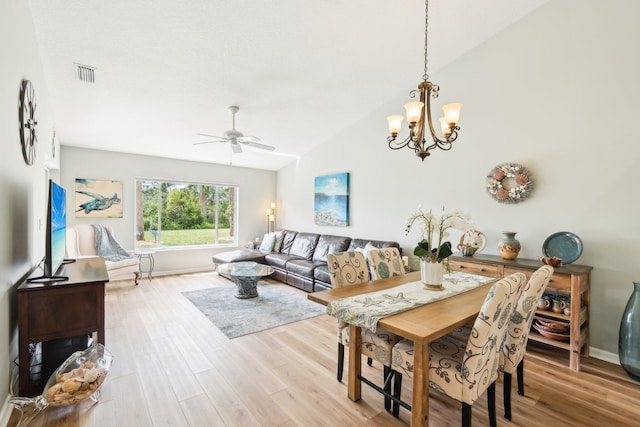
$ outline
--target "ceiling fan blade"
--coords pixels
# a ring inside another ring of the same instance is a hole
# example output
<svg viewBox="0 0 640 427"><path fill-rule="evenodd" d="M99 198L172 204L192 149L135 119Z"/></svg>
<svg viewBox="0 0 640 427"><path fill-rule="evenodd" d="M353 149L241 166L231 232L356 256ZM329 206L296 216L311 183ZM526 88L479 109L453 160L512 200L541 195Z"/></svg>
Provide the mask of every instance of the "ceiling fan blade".
<svg viewBox="0 0 640 427"><path fill-rule="evenodd" d="M238 140L240 142L254 142L261 141L261 139L255 136L241 136L243 137L239 137Z"/></svg>
<svg viewBox="0 0 640 427"><path fill-rule="evenodd" d="M207 141L194 143L191 145L198 145L214 143L224 143L229 141L227 140L217 140L215 141Z"/></svg>
<svg viewBox="0 0 640 427"><path fill-rule="evenodd" d="M218 136L207 134L200 133L196 133L196 135L208 137L222 139L222 140L226 140L226 138L224 137Z"/></svg>
<svg viewBox="0 0 640 427"><path fill-rule="evenodd" d="M239 154L237 153L242 153L242 149L240 145L236 142L232 141L230 143L233 153Z"/></svg>
<svg viewBox="0 0 640 427"><path fill-rule="evenodd" d="M268 145L263 144L255 142L251 142L249 141L247 142L242 142L242 144L243 144L260 149L264 150L273 151L275 150L275 147Z"/></svg>

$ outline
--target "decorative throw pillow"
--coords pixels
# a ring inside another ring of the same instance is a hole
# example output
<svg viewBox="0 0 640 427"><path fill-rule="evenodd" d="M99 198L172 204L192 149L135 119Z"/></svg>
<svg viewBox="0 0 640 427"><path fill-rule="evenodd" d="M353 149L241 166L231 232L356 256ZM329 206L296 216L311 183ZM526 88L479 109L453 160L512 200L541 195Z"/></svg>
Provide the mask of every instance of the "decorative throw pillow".
<svg viewBox="0 0 640 427"><path fill-rule="evenodd" d="M273 250L275 252L280 252L283 243L284 237L284 232L282 231L277 231L276 234L276 239L275 244Z"/></svg>
<svg viewBox="0 0 640 427"><path fill-rule="evenodd" d="M368 252L372 251L373 250L377 250L379 249L370 242L368 242L365 246L363 250L363 253L366 259L368 259Z"/></svg>
<svg viewBox="0 0 640 427"><path fill-rule="evenodd" d="M274 232L270 233L266 233L264 236L260 246L259 250L264 253L270 253L273 249L275 244L276 238L276 234L277 233Z"/></svg>

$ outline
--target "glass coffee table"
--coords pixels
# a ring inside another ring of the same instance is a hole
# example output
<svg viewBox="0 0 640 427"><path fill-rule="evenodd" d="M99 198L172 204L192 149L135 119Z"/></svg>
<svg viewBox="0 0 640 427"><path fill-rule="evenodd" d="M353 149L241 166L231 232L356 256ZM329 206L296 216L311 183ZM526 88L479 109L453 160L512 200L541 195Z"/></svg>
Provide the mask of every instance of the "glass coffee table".
<svg viewBox="0 0 640 427"><path fill-rule="evenodd" d="M227 263L218 265L216 271L221 275L229 277L236 284L237 290L235 297L241 299L245 299L258 297L257 285L260 278L270 275L274 271L272 267L254 262L237 262L233 263Z"/></svg>

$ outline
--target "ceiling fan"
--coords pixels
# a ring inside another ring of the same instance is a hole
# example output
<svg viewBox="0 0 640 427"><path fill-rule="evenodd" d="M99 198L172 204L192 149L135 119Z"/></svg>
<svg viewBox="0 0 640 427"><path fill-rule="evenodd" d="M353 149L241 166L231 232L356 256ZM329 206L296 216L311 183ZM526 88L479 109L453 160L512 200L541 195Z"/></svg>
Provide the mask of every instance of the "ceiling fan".
<svg viewBox="0 0 640 427"><path fill-rule="evenodd" d="M227 142L231 145L232 151L235 153L242 153L242 145L248 146L264 150L273 151L275 147L257 142L261 140L257 137L253 136L244 136L242 132L235 129L235 115L239 110L239 106L230 106L229 109L232 113L232 129L224 132L224 137L198 133L198 135L214 138L217 140L194 143L193 145L199 145L203 144Z"/></svg>

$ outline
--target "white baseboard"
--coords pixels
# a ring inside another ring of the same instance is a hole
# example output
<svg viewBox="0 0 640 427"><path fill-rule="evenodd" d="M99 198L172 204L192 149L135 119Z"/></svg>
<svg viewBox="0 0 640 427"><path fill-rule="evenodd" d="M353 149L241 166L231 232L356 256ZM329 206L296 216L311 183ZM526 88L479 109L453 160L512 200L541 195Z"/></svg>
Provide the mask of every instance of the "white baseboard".
<svg viewBox="0 0 640 427"><path fill-rule="evenodd" d="M589 347L589 357L591 357L615 364L620 365L618 354L606 351L592 347Z"/></svg>
<svg viewBox="0 0 640 427"><path fill-rule="evenodd" d="M196 269L174 270L157 272L153 271L152 277L157 277L173 275L189 274L193 274L207 272L215 273L215 269L208 267L203 267L205 268ZM123 276L115 278L110 280L110 282L121 281L127 280L132 281L133 279L133 274L131 277L127 276ZM140 282L148 277L146 272L143 272L139 280Z"/></svg>
<svg viewBox="0 0 640 427"><path fill-rule="evenodd" d="M7 426L11 415L12 413L13 408L9 403L10 395L8 395L5 400L3 405L0 411L0 426Z"/></svg>

